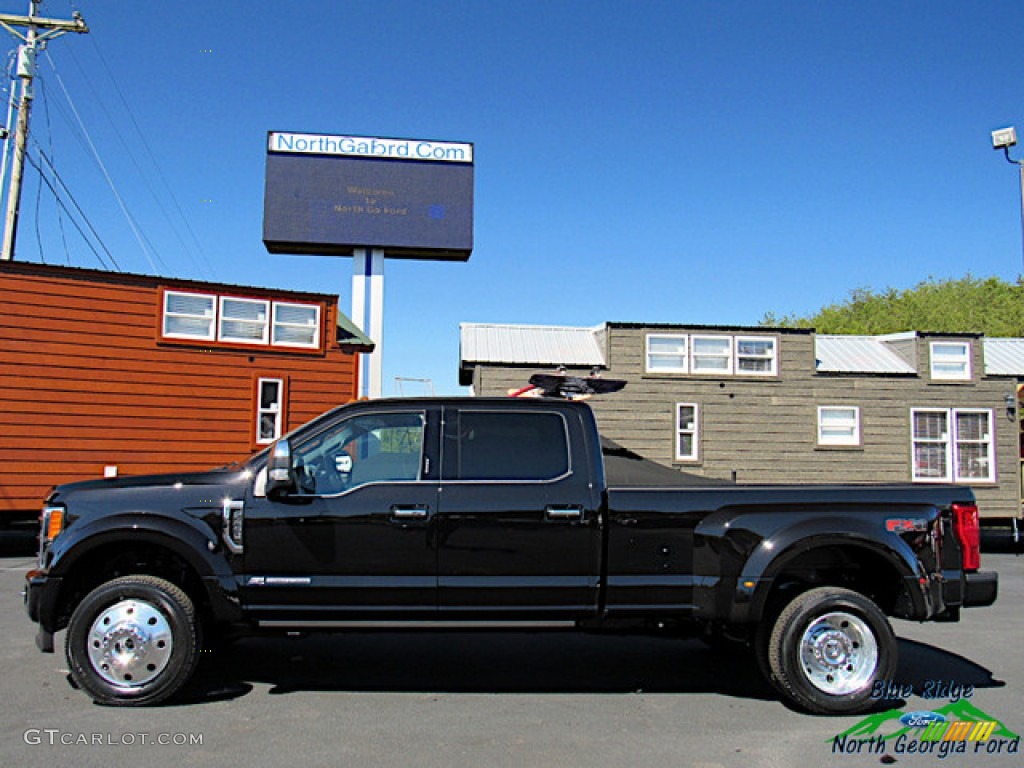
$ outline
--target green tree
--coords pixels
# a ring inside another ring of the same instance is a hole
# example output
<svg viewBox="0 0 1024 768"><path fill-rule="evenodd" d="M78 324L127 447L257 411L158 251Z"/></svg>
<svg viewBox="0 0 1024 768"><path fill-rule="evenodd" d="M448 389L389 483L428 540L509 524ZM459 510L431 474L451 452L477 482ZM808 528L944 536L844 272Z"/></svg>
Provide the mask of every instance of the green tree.
<svg viewBox="0 0 1024 768"><path fill-rule="evenodd" d="M960 279L927 279L911 289L899 290L891 287L877 293L869 288L858 288L852 291L845 302L824 307L812 316L802 317L791 315L779 316L772 312L766 314L759 324L772 327L813 328L820 333L873 335L905 331L982 333L991 337L1024 337L1024 277L1011 284L995 277L978 278L969 275Z"/></svg>

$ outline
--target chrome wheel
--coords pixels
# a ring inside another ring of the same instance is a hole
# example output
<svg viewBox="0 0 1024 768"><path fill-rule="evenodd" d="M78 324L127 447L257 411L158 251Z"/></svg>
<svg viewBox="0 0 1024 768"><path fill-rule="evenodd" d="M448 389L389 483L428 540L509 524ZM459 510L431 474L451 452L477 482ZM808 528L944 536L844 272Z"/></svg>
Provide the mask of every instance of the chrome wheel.
<svg viewBox="0 0 1024 768"><path fill-rule="evenodd" d="M885 615L875 602L865 595L842 587L825 586L810 589L795 596L762 631L759 639L767 666L768 679L786 700L803 710L819 714L854 714L872 709L878 702L872 698L873 686L880 680L891 680L896 671L898 652L897 641Z"/></svg>
<svg viewBox="0 0 1024 768"><path fill-rule="evenodd" d="M147 573L117 577L97 586L78 603L71 615L65 640L65 651L72 680L98 703L117 706L140 706L164 701L181 690L189 680L198 663L200 627L192 600L182 588L162 578Z"/></svg>
<svg viewBox="0 0 1024 768"><path fill-rule="evenodd" d="M139 599L124 599L101 612L91 624L87 639L87 652L89 661L96 674L105 681L118 688L138 688L152 681L162 673L171 659L173 648L173 633L167 617L153 604Z"/></svg>
<svg viewBox="0 0 1024 768"><path fill-rule="evenodd" d="M832 695L842 695L859 692L872 683L878 664L879 652L875 636L866 622L853 614L842 612L832 612L820 616L807 627L802 636L799 649L800 663L809 682L820 691Z"/></svg>

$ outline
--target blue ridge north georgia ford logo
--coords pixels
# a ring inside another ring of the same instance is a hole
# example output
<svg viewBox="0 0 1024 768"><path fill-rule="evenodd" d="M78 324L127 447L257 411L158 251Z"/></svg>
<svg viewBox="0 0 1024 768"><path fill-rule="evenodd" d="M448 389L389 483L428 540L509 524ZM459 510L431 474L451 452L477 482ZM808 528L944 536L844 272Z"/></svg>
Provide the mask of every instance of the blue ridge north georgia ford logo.
<svg viewBox="0 0 1024 768"><path fill-rule="evenodd" d="M908 712L895 709L871 715L845 731L830 739L832 754L854 755L858 754L893 755L923 754L942 759L953 755L998 756L1020 756L1020 736L998 720L966 700L962 699L932 710L919 710Z"/></svg>

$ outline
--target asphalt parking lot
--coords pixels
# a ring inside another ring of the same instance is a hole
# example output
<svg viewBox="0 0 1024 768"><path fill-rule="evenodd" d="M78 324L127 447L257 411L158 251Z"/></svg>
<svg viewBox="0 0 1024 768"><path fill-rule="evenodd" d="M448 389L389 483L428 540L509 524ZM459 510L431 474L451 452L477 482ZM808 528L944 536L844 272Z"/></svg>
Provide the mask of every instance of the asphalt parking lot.
<svg viewBox="0 0 1024 768"><path fill-rule="evenodd" d="M894 738L879 752L846 739L845 752L836 750L837 736L857 727L866 735L871 730L862 717L818 718L791 711L778 700L747 657L714 654L699 641L664 638L591 636L572 633L352 633L348 635L246 639L205 662L200 680L183 703L139 710L99 707L69 685L63 653L39 654L20 596L22 578L33 557L0 535L0 677L4 699L0 713L0 766L140 764L150 767L293 765L440 767L455 766L691 766L695 768L730 766L1023 765L1006 733L1024 734L1024 557L987 553L982 566L1000 572L1000 597L994 607L967 611L960 624L893 623L900 638L901 663L894 683L914 690L899 708L905 712L953 707L962 717L964 702L1002 726L987 743L965 744L966 753L941 757L935 744L929 754L909 753L913 738L900 751Z"/></svg>

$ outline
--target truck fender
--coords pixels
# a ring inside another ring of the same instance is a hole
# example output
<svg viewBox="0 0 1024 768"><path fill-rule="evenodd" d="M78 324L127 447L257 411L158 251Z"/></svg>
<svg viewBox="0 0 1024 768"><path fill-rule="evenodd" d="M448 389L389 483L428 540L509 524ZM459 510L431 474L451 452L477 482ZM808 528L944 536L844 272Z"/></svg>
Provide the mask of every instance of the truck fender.
<svg viewBox="0 0 1024 768"><path fill-rule="evenodd" d="M198 576L202 582L211 606L218 619L237 620L241 617L237 584L226 556L224 547L214 532L197 520L164 515L159 513L129 513L125 512L97 518L82 525L71 527L56 538L49 552L49 577L61 579L74 570L78 563L104 545L140 542L160 546L181 558Z"/></svg>
<svg viewBox="0 0 1024 768"><path fill-rule="evenodd" d="M696 529L697 535L718 538L717 545L699 547L695 560L717 553L717 562L695 563L699 572L711 567L720 577L718 588L706 594L698 594L697 613L706 618L729 618L730 623L742 624L759 621L764 612L777 575L798 557L816 549L830 547L858 548L876 555L892 566L909 590L913 615L924 617L930 613L930 599L920 580L927 577L924 567L907 542L897 534L886 531L883 520L893 512L879 510L877 514L839 515L835 509L820 508L808 510L808 516L798 516L790 512L774 519L790 522L777 529L765 530L768 517L763 513L736 514L736 509L724 516L724 522L712 520L719 515L709 516L707 530ZM938 516L938 510L930 506L918 506L911 511L915 516L928 518L930 525ZM702 600L714 600L715 604L701 604ZM899 514L909 512L904 507Z"/></svg>

